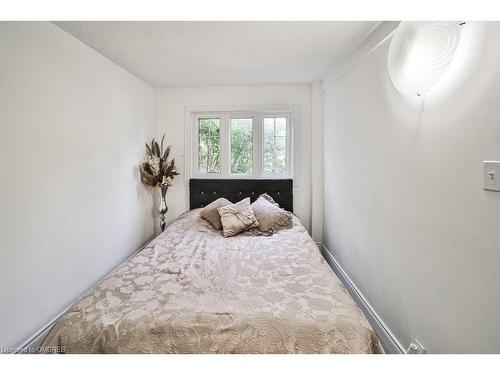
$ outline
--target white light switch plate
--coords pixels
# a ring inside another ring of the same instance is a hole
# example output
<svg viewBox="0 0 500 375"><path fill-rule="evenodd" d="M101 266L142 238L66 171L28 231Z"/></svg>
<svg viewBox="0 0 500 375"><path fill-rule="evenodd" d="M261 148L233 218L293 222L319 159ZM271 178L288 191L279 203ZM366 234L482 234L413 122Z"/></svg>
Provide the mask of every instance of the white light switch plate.
<svg viewBox="0 0 500 375"><path fill-rule="evenodd" d="M483 161L484 170L483 175L484 173L484 190L496 191L500 191L500 161Z"/></svg>

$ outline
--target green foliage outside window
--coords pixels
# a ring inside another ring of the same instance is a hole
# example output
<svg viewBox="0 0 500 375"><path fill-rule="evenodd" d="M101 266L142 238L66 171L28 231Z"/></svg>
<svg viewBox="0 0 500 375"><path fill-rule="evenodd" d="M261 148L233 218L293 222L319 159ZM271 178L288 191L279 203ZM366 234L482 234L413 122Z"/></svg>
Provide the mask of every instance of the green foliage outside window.
<svg viewBox="0 0 500 375"><path fill-rule="evenodd" d="M252 131L253 123L253 119L231 119L230 137L231 143L231 173L247 174L251 174L253 169L253 136Z"/></svg>
<svg viewBox="0 0 500 375"><path fill-rule="evenodd" d="M265 117L263 127L263 173L268 174L283 174L287 172L287 117ZM253 174L253 118L232 118L230 122L229 136L230 140L230 172L236 174ZM220 173L221 153L221 118L198 118L198 170L200 174L213 173Z"/></svg>
<svg viewBox="0 0 500 375"><path fill-rule="evenodd" d="M281 174L286 173L287 137L286 118L264 118L264 173L269 174Z"/></svg>
<svg viewBox="0 0 500 375"><path fill-rule="evenodd" d="M199 146L198 155L198 167L200 173L220 173L220 118L200 118L198 122L198 142Z"/></svg>

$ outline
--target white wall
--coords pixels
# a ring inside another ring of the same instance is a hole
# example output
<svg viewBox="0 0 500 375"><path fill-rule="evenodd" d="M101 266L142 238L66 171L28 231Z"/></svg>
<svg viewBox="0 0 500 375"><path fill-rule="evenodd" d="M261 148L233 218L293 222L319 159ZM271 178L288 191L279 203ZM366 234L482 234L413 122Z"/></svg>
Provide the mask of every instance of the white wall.
<svg viewBox="0 0 500 375"><path fill-rule="evenodd" d="M482 160L500 160L500 50L498 46L500 23L467 23L458 54L448 74L425 98L425 103L412 101L399 94L389 82L386 61L389 41L384 42L360 63L338 79L325 93L325 196L324 239L325 243L400 342L406 347L414 336L419 338L429 352L500 352L500 194L482 190Z"/></svg>
<svg viewBox="0 0 500 375"><path fill-rule="evenodd" d="M311 229L311 99L311 84L298 84L296 85L266 85L183 88L160 89L158 96L157 119L157 133L159 137L165 131L168 143L173 145L173 153L176 158L180 170L184 175L185 141L184 135L185 117L185 109L191 107L265 106L270 105L295 105L300 111L294 128L295 136L294 163L294 210L306 227ZM188 186L184 185L184 176L179 176L177 182L169 191L167 195L169 210L166 218L170 221L188 209Z"/></svg>
<svg viewBox="0 0 500 375"><path fill-rule="evenodd" d="M154 129L155 91L62 30L47 22L1 23L0 28L0 167L1 173L0 247L1 257L0 288L0 347L17 346L46 323L89 287L150 238L153 233L152 198L139 179L137 166L144 153L144 141L150 138Z"/></svg>
<svg viewBox="0 0 500 375"><path fill-rule="evenodd" d="M318 242L322 242L323 238L323 207L324 203L323 199L324 195L324 166L323 159L324 115L323 105L324 103L324 96L321 82L312 82L312 100L311 143L312 143L311 158L311 232L311 236Z"/></svg>

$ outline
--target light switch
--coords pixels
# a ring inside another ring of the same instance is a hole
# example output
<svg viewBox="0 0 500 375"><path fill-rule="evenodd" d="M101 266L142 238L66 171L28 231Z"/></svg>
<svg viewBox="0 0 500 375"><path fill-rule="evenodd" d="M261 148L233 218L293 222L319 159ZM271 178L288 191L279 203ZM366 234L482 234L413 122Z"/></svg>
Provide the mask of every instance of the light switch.
<svg viewBox="0 0 500 375"><path fill-rule="evenodd" d="M484 171L484 190L496 191L500 191L500 161L483 161Z"/></svg>

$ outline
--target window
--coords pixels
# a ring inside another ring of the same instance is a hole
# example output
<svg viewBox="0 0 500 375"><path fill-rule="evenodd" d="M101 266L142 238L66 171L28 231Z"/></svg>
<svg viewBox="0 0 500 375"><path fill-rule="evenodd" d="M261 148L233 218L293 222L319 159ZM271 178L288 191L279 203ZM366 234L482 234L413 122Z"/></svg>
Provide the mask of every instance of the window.
<svg viewBox="0 0 500 375"><path fill-rule="evenodd" d="M213 173L220 173L220 118L198 118L198 160L199 172L204 174Z"/></svg>
<svg viewBox="0 0 500 375"><path fill-rule="evenodd" d="M252 174L253 168L253 118L246 119L232 118L230 126L230 136L231 158L231 173L236 174Z"/></svg>
<svg viewBox="0 0 500 375"><path fill-rule="evenodd" d="M202 113L190 112L193 119L192 142L193 149L192 156L192 176L201 177L208 174L212 178L265 178L292 177L292 112L280 111L260 111L250 112L236 111L218 112L214 111Z"/></svg>
<svg viewBox="0 0 500 375"><path fill-rule="evenodd" d="M287 167L287 126L285 117L273 117L271 118L264 118L264 173L269 174L281 174L286 173Z"/></svg>

